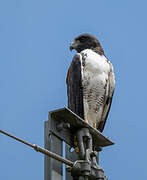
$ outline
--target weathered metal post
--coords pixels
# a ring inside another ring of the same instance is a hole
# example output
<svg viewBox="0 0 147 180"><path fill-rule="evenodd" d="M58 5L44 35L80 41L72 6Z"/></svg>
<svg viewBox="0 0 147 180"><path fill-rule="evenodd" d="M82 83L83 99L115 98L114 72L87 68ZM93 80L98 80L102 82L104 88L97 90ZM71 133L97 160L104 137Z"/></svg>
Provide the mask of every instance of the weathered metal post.
<svg viewBox="0 0 147 180"><path fill-rule="evenodd" d="M49 119L45 123L45 148L60 155L63 155L62 148L62 142L64 141L66 144L66 152L64 152L67 159L71 160L74 163L72 167L66 167L67 171L63 173L65 174L67 180L82 180L83 178L87 180L95 180L97 179L102 180L106 180L106 177L104 175L104 171L98 164L98 151L103 147L108 146L114 144L114 143L104 136L98 131L87 123L82 119L67 108L62 108L64 109L60 109L50 112L49 113ZM62 163L45 156L45 173L44 180L61 180L63 175ZM74 139L76 137L79 150L78 154L70 151L70 147L75 148Z"/></svg>
<svg viewBox="0 0 147 180"><path fill-rule="evenodd" d="M62 140L55 135L51 130L51 120L50 113L48 117L49 119L49 120L45 122L44 139L44 145L45 149L51 150L50 151L62 156ZM54 180L52 179L62 180L62 163L58 161L47 156L45 156L44 165L44 180Z"/></svg>

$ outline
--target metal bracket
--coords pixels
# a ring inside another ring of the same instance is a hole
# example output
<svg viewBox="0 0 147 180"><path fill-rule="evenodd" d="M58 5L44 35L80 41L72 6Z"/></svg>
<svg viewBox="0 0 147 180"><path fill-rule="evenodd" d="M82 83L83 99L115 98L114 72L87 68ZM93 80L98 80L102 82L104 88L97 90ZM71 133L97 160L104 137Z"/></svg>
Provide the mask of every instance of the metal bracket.
<svg viewBox="0 0 147 180"><path fill-rule="evenodd" d="M86 157L85 158L86 154L86 150L88 149L92 151L92 138L90 132L89 134L89 129L87 128L82 128L76 131L78 132L74 133L76 134L78 149L79 148L80 157L81 159L85 159Z"/></svg>
<svg viewBox="0 0 147 180"><path fill-rule="evenodd" d="M111 141L100 132L94 128L89 124L74 113L69 109L66 108L60 109L50 112L49 111L50 123L49 121L50 126L49 131L57 137L62 141L65 141L69 146L74 148L78 146L79 150L78 154L80 158L80 160L76 160L73 165L74 166L68 167L68 171L70 171L72 176L74 180L77 179L82 176L86 179L91 180L107 180L107 179L104 175L104 171L98 164L98 151L101 151L101 148L107 146L115 144ZM75 137L76 139L76 144L75 141Z"/></svg>
<svg viewBox="0 0 147 180"><path fill-rule="evenodd" d="M74 136L78 129L84 128L88 128L91 135L92 136L93 146L96 150L98 149L99 151L100 147L103 147L112 145L115 144L111 141L100 132L85 121L77 115L67 108L64 108L49 112L49 114L51 118L50 126L52 133L64 141L72 147L75 147L73 141L74 143Z"/></svg>

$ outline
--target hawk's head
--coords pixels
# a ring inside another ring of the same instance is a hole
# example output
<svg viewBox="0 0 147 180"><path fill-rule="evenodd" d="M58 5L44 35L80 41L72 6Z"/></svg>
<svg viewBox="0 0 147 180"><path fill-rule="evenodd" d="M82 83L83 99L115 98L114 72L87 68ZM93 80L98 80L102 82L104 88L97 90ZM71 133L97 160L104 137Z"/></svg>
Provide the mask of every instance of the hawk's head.
<svg viewBox="0 0 147 180"><path fill-rule="evenodd" d="M74 39L75 40L71 43L70 48L70 50L74 50L73 49L77 50L77 52L80 52L85 49L91 49L95 51L101 55L105 54L104 53L104 52L99 42L93 35L87 34L82 34L80 35Z"/></svg>

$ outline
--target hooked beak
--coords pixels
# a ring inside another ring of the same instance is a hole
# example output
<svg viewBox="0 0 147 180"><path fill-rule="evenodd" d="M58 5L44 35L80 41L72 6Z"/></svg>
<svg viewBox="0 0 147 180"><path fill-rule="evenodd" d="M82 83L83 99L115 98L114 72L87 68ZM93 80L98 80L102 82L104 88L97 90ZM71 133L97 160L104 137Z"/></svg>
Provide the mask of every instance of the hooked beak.
<svg viewBox="0 0 147 180"><path fill-rule="evenodd" d="M79 41L75 41L75 40L71 43L70 47L70 51L72 51L72 50L77 48L80 42Z"/></svg>

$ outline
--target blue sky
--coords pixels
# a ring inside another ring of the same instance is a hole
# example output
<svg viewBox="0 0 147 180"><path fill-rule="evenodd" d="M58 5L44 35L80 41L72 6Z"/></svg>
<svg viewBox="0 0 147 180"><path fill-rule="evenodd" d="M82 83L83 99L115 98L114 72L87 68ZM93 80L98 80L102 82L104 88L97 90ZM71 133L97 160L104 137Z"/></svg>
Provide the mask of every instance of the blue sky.
<svg viewBox="0 0 147 180"><path fill-rule="evenodd" d="M147 30L147 24L146 20L147 14L146 8L147 2L142 0L138 1L130 0L118 1L114 0L108 1L91 0L93 1L76 0L72 1L68 0L57 1L37 0L6 0L0 2L0 128L31 142L43 146L44 120L47 120L48 111L67 106L66 85L65 80L68 67L75 52L69 52L69 44L75 37L81 33L90 33L96 36L102 44L106 55L112 62L114 66L116 78L116 87L111 111L104 132L104 134L114 141L116 144L110 147L104 148L100 155L100 165L105 169L105 173L110 180L119 179L119 180L130 179L138 180L147 178L146 167L146 154L147 150L146 137L147 126L146 115L147 84L146 82L147 72L146 47L147 38L146 34ZM5 136L0 135L0 179L4 179L8 180L13 179L34 179L39 180L43 179L44 168L43 161L43 155L35 152L31 149Z"/></svg>

